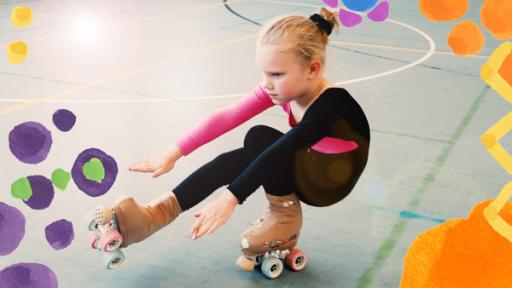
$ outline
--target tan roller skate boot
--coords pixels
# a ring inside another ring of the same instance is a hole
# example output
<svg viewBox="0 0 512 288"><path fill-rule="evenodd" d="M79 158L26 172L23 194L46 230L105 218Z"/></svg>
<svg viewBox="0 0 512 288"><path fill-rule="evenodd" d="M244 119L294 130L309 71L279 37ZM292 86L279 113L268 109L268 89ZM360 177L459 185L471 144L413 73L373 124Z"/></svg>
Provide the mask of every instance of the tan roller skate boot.
<svg viewBox="0 0 512 288"><path fill-rule="evenodd" d="M254 265L259 264L256 256L269 252L278 250L282 251L287 249L292 250L297 244L299 234L302 224L302 213L299 199L295 194L280 196L271 195L267 193L266 196L269 202L269 206L262 216L241 235L241 246L244 256L240 256L236 262L239 267L245 270L250 271L254 269Z"/></svg>
<svg viewBox="0 0 512 288"><path fill-rule="evenodd" d="M133 243L139 242L145 239L160 229L172 222L182 211L174 192L167 192L162 195L147 205L141 206L131 197L122 196L116 200L112 208L114 210L119 226L119 230L123 238L121 248L126 247Z"/></svg>

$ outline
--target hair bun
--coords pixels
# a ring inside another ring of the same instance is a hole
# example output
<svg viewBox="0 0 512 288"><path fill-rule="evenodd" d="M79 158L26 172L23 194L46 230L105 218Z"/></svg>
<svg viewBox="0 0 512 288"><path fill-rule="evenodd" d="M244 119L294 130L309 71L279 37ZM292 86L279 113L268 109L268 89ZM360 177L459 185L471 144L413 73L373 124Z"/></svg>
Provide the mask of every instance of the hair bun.
<svg viewBox="0 0 512 288"><path fill-rule="evenodd" d="M315 13L309 17L310 20L316 23L317 26L322 30L329 36L331 33L333 28L333 24L328 21L322 16L319 14Z"/></svg>

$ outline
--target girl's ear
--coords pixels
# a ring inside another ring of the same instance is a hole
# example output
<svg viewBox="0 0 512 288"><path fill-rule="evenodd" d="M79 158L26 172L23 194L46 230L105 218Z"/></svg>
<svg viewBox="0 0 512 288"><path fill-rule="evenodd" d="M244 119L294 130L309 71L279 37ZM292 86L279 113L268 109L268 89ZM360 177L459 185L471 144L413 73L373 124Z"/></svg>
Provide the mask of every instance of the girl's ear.
<svg viewBox="0 0 512 288"><path fill-rule="evenodd" d="M308 72L307 74L308 80L311 80L316 78L320 73L322 66L321 62L319 60L315 59L312 59L310 63L308 68Z"/></svg>

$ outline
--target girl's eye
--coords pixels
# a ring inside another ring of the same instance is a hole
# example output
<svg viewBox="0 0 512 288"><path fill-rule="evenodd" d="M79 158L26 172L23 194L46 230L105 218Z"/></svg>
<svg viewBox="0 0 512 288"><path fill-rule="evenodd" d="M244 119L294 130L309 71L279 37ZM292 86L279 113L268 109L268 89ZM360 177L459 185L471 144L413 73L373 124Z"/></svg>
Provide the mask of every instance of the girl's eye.
<svg viewBox="0 0 512 288"><path fill-rule="evenodd" d="M274 77L279 77L283 75L283 73L272 73L271 76Z"/></svg>

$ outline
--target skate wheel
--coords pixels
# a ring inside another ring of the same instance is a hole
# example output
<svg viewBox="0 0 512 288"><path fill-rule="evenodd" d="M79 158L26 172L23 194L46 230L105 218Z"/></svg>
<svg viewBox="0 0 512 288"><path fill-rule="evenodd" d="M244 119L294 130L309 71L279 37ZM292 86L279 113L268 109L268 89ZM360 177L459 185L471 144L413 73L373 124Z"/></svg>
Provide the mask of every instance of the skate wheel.
<svg viewBox="0 0 512 288"><path fill-rule="evenodd" d="M255 265L253 261L244 256L240 256L237 260L236 263L240 268L246 271L250 272L254 270Z"/></svg>
<svg viewBox="0 0 512 288"><path fill-rule="evenodd" d="M116 230L112 229L107 231L103 236L102 234L100 245L99 245L102 249L102 250L106 252L110 252L115 250L119 248L121 246L123 239L122 235Z"/></svg>
<svg viewBox="0 0 512 288"><path fill-rule="evenodd" d="M277 258L273 257L268 257L263 260L263 262L261 268L263 274L270 279L275 279L281 275L283 270L283 264L281 260Z"/></svg>
<svg viewBox="0 0 512 288"><path fill-rule="evenodd" d="M88 240L89 244L92 249L97 249L98 232L96 231L90 231L88 235Z"/></svg>
<svg viewBox="0 0 512 288"><path fill-rule="evenodd" d="M84 216L84 221L89 231L94 231L98 229L96 220L95 219L95 211L91 211Z"/></svg>
<svg viewBox="0 0 512 288"><path fill-rule="evenodd" d="M285 259L287 266L293 270L294 271L300 271L305 268L307 261L307 257L305 253L301 250L295 248L287 255Z"/></svg>
<svg viewBox="0 0 512 288"><path fill-rule="evenodd" d="M111 221L112 219L112 209L108 207L101 205L103 206L98 206L95 210L95 215L94 215L96 222L100 225L104 225Z"/></svg>
<svg viewBox="0 0 512 288"><path fill-rule="evenodd" d="M103 256L103 262L106 266L106 268L110 270L115 269L122 265L123 261L124 263L125 257L121 250L114 250L116 251L109 252L105 252Z"/></svg>

